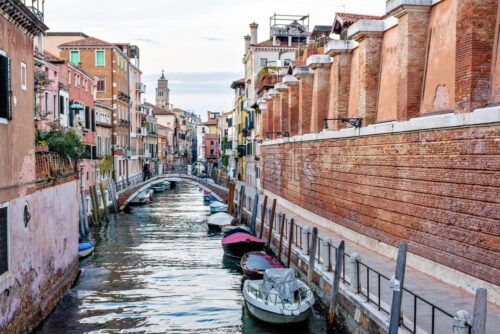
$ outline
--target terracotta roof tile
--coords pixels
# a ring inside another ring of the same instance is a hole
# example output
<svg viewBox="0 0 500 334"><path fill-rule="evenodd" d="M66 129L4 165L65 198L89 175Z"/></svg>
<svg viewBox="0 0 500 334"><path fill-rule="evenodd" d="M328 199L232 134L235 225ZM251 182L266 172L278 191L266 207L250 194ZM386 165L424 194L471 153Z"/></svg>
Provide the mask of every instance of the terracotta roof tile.
<svg viewBox="0 0 500 334"><path fill-rule="evenodd" d="M174 115L174 113L168 110L152 104L150 103L145 103L146 106L152 107L153 111L153 115Z"/></svg>
<svg viewBox="0 0 500 334"><path fill-rule="evenodd" d="M252 44L251 46L258 47L288 47L288 44L277 39L277 41L278 45L273 45L273 41L270 39L256 44ZM299 43L295 42L293 42L291 47L298 47L299 45Z"/></svg>
<svg viewBox="0 0 500 334"><path fill-rule="evenodd" d="M379 20L383 18L381 16L365 15L359 14L345 13L337 13L337 15L342 21L344 25L350 25L360 20Z"/></svg>
<svg viewBox="0 0 500 334"><path fill-rule="evenodd" d="M94 37L87 37L89 38L84 38L73 41L67 42L60 45L58 46L64 46L62 47L69 46L114 46L114 44L103 41Z"/></svg>
<svg viewBox="0 0 500 334"><path fill-rule="evenodd" d="M306 67L306 61L304 60L300 60L300 59L298 60L292 60L290 61L290 65L293 67Z"/></svg>
<svg viewBox="0 0 500 334"><path fill-rule="evenodd" d="M44 50L44 59L49 62L56 63L62 63L66 62L66 60L62 58L56 56L52 54L46 50Z"/></svg>

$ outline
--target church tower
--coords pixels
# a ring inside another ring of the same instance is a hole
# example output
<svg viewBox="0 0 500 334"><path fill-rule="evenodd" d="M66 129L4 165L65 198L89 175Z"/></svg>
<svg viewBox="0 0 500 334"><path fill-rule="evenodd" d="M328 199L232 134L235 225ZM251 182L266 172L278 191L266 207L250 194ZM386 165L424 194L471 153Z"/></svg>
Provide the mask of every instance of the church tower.
<svg viewBox="0 0 500 334"><path fill-rule="evenodd" d="M165 78L164 72L162 69L162 74L160 79L158 81L156 91L156 105L163 108L168 109L170 109L169 96L168 80L166 79Z"/></svg>

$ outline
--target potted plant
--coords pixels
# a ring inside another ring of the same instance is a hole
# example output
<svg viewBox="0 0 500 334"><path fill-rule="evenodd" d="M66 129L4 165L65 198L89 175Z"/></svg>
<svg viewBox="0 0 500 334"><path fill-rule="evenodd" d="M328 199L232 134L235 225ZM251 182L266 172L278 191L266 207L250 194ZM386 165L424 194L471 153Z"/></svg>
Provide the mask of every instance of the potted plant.
<svg viewBox="0 0 500 334"><path fill-rule="evenodd" d="M37 130L35 133L35 151L38 152L47 152L49 151L49 147L47 141L49 132L47 131L43 131Z"/></svg>

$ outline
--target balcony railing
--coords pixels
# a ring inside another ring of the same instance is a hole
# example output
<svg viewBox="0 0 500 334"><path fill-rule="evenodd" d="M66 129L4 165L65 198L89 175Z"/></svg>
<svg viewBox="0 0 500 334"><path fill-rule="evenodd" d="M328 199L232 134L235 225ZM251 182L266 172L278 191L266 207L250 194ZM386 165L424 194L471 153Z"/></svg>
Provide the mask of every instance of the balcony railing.
<svg viewBox="0 0 500 334"><path fill-rule="evenodd" d="M41 0L29 0L27 5L27 0L23 0L24 5L41 21L44 22L44 0L40 1Z"/></svg>
<svg viewBox="0 0 500 334"><path fill-rule="evenodd" d="M137 91L144 92L145 92L145 85L141 82L136 82L136 83L135 87Z"/></svg>

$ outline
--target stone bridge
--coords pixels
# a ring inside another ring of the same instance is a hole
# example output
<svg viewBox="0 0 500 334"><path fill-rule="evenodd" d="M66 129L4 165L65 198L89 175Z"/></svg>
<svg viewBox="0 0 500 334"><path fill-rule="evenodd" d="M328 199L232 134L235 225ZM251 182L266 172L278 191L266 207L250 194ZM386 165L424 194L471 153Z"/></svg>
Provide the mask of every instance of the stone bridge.
<svg viewBox="0 0 500 334"><path fill-rule="evenodd" d="M193 184L209 192L217 198L227 204L228 196L228 188L216 184L210 179L204 179L184 174L162 174L154 177L148 180L126 189L122 190L117 193L117 200L119 209L122 210L137 196L143 191L155 184L163 181L176 182L185 182Z"/></svg>

